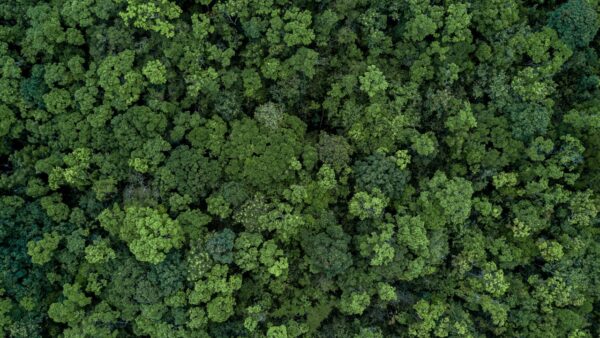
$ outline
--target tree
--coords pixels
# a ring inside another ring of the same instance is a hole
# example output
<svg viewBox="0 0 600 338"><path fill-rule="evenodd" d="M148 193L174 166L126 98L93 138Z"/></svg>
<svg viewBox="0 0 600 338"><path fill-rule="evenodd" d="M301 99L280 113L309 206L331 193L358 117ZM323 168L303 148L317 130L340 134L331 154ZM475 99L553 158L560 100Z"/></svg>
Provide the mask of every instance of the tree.
<svg viewBox="0 0 600 338"><path fill-rule="evenodd" d="M378 94L385 91L389 85L386 80L382 72L374 65L369 65L367 70L363 76L359 77L360 87L363 91L367 93L369 97L373 97Z"/></svg>
<svg viewBox="0 0 600 338"><path fill-rule="evenodd" d="M437 336L444 336L443 332L448 324L441 320L446 308L445 304L438 301L432 301L432 302L422 299L417 302L413 307L420 321L409 326L409 334L412 336L416 336L429 335L433 333Z"/></svg>
<svg viewBox="0 0 600 338"><path fill-rule="evenodd" d="M142 71L150 83L157 85L161 85L166 83L167 79L166 78L166 74L167 70L160 60L152 60L147 62Z"/></svg>
<svg viewBox="0 0 600 338"><path fill-rule="evenodd" d="M328 278L332 278L346 271L352 264L352 258L349 251L350 236L345 233L341 227L328 227L324 232L320 232L316 235L308 233L304 234L303 239L301 243L310 265L310 270L312 273L323 274Z"/></svg>
<svg viewBox="0 0 600 338"><path fill-rule="evenodd" d="M113 249L109 247L108 241L104 240L96 240L93 244L86 247L85 250L85 257L88 262L94 264L100 264L105 263L109 260L117 258Z"/></svg>
<svg viewBox="0 0 600 338"><path fill-rule="evenodd" d="M247 232L243 232L236 238L234 246L235 248L234 257L235 263L244 271L250 271L259 267L259 247L265 239L259 234Z"/></svg>
<svg viewBox="0 0 600 338"><path fill-rule="evenodd" d="M410 337L600 337L600 239L598 230L600 206L600 63L598 39L600 0L341 1L79 0L0 1L0 337Z"/></svg>
<svg viewBox="0 0 600 338"><path fill-rule="evenodd" d="M589 44L596 34L600 25L597 12L587 0L569 0L550 13L548 21L548 25L556 30L559 34L562 40L572 47L584 47Z"/></svg>
<svg viewBox="0 0 600 338"><path fill-rule="evenodd" d="M319 160L332 166L337 171L339 171L350 162L350 157L352 154L353 149L345 138L337 135L331 135L321 131L319 138L318 152Z"/></svg>
<svg viewBox="0 0 600 338"><path fill-rule="evenodd" d="M142 2L135 0L127 0L127 7L126 11L120 13L121 18L128 24L133 20L133 26L135 27L154 31L166 37L174 37L174 25L169 20L178 18L182 12L181 8L174 3L167 0L159 0L148 2ZM122 2L126 0L120 0L117 2Z"/></svg>
<svg viewBox="0 0 600 338"><path fill-rule="evenodd" d="M90 304L91 304L91 298L87 297L81 290L79 284L65 284L63 287L63 294L65 298L63 301L51 304L47 314L55 321L72 325L81 321L85 314L84 310L82 308Z"/></svg>
<svg viewBox="0 0 600 338"><path fill-rule="evenodd" d="M303 45L308 45L315 37L313 30L309 28L312 23L311 13L307 11L301 11L297 8L293 8L284 12L283 18L286 22L283 28L285 32L283 40L288 46Z"/></svg>
<svg viewBox="0 0 600 338"><path fill-rule="evenodd" d="M458 176L449 180L444 173L437 171L431 179L427 181L426 188L419 196L419 204L424 216L426 215L430 227L435 228L447 222L458 225L466 221L470 215L471 211L471 197L473 193L473 189L470 182Z"/></svg>
<svg viewBox="0 0 600 338"><path fill-rule="evenodd" d="M162 262L165 258L167 253L174 248L180 248L183 242L183 233L178 221L172 219L166 214L157 210L147 207L143 207L131 206L122 211L117 206L114 210L106 209L100 214L99 218L101 226L127 243L129 248L138 260L155 264Z"/></svg>
<svg viewBox="0 0 600 338"><path fill-rule="evenodd" d="M356 162L353 167L356 179L356 185L360 190L372 192L378 190L391 199L395 199L401 196L404 187L407 183L409 179L409 173L398 166L395 159L380 153L376 153L364 159Z"/></svg>
<svg viewBox="0 0 600 338"><path fill-rule="evenodd" d="M364 292L347 292L343 293L340 302L339 307L341 312L351 315L361 315L370 304L370 297L367 293L363 291Z"/></svg>
<svg viewBox="0 0 600 338"><path fill-rule="evenodd" d="M281 325L279 326L271 326L267 331L267 337L270 338L288 338L287 329L285 325Z"/></svg>
<svg viewBox="0 0 600 338"><path fill-rule="evenodd" d="M222 231L214 234L207 240L206 245L206 249L214 260L219 263L226 264L232 263L233 259L233 251L235 237L235 233L229 229L225 229Z"/></svg>
<svg viewBox="0 0 600 338"><path fill-rule="evenodd" d="M120 110L124 110L138 100L142 89L142 76L139 72L132 69L135 57L135 53L131 50L126 50L116 55L107 57L97 68L98 84L104 91L104 95L106 102L115 108Z"/></svg>
<svg viewBox="0 0 600 338"><path fill-rule="evenodd" d="M369 218L377 218L381 216L385 207L386 207L389 201L386 197L382 196L380 191L378 189L374 191L374 195L364 192L359 192L354 195L350 201L349 205L349 209L350 215L357 217L362 220Z"/></svg>
<svg viewBox="0 0 600 338"><path fill-rule="evenodd" d="M62 238L58 233L55 232L51 233L44 233L43 238L38 241L31 241L27 243L28 253L31 257L32 263L41 265L49 262L52 258L53 253L57 249Z"/></svg>

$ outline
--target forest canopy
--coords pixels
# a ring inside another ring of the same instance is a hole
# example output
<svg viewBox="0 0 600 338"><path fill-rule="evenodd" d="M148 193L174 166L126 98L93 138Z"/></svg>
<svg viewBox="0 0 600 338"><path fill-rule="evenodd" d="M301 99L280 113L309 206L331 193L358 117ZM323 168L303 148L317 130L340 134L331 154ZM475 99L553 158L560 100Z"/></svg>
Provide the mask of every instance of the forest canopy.
<svg viewBox="0 0 600 338"><path fill-rule="evenodd" d="M0 337L128 337L358 337L600 337L600 1L596 0L0 0Z"/></svg>

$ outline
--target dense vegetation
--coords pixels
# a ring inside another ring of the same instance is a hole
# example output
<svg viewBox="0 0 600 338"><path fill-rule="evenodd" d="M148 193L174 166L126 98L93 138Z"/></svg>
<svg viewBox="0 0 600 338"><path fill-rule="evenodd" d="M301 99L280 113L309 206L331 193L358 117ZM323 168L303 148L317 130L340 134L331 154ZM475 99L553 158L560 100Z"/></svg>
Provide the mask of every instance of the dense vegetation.
<svg viewBox="0 0 600 338"><path fill-rule="evenodd" d="M596 0L105 0L0 0L0 334L9 337L361 337L600 337L600 187L600 2Z"/></svg>

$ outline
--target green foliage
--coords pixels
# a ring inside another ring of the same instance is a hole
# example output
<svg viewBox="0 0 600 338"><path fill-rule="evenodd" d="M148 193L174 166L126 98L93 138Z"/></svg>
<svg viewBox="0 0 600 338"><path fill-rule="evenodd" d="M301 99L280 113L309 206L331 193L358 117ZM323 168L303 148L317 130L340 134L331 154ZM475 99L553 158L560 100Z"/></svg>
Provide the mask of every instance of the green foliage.
<svg viewBox="0 0 600 338"><path fill-rule="evenodd" d="M395 255L395 249L390 243L393 236L393 224L385 223L379 226L378 232L373 232L368 235L358 237L358 244L359 250L361 255L370 259L369 264L375 266L380 266L389 264L393 259Z"/></svg>
<svg viewBox="0 0 600 338"><path fill-rule="evenodd" d="M418 202L423 213L432 228L438 224L443 224L447 222L453 224L460 224L467 220L471 211L471 197L473 193L473 189L470 182L462 178L453 178L449 180L445 174L439 171L426 183L426 188L419 196Z"/></svg>
<svg viewBox="0 0 600 338"><path fill-rule="evenodd" d="M311 13L308 11L301 11L297 8L292 8L291 10L287 10L283 15L283 19L286 23L283 27L285 34L283 39L287 46L304 45L308 45L314 38L313 30L309 28L312 23Z"/></svg>
<svg viewBox="0 0 600 338"><path fill-rule="evenodd" d="M397 300L397 296L396 291L394 287L388 284L384 283L380 283L378 286L378 292L379 298L383 301L393 301Z"/></svg>
<svg viewBox="0 0 600 338"><path fill-rule="evenodd" d="M154 60L147 62L142 71L150 83L154 84L159 85L165 84L167 80L166 77L166 71L167 73L166 67L162 64L160 60Z"/></svg>
<svg viewBox="0 0 600 338"><path fill-rule="evenodd" d="M383 92L387 89L389 85L386 80L384 75L375 65L370 65L367 70L363 76L359 77L360 87L363 91L367 93L369 97L372 97Z"/></svg>
<svg viewBox="0 0 600 338"><path fill-rule="evenodd" d="M48 87L44 81L44 67L41 65L34 65L31 71L30 77L22 80L20 85L20 89L21 95L25 101L39 108L43 108L44 106L43 96L49 91Z"/></svg>
<svg viewBox="0 0 600 338"><path fill-rule="evenodd" d="M428 336L433 333L436 336L445 336L444 325L441 325L442 320L440 320L446 309L443 303L436 302L429 302L425 300L421 300L413 306L420 321L414 324L409 327L409 334L412 336Z"/></svg>
<svg viewBox="0 0 600 338"><path fill-rule="evenodd" d="M11 323L12 322L8 314L12 307L11 301L7 299L3 299L1 300L0 301L0 329L3 330L8 327Z"/></svg>
<svg viewBox="0 0 600 338"><path fill-rule="evenodd" d="M183 235L181 227L177 221L172 219L166 214L152 208L132 206L125 208L124 212L116 208L115 210L105 209L99 217L101 226L127 243L130 250L139 261L155 264L162 262L165 258L167 253L173 248L180 248L183 241Z"/></svg>
<svg viewBox="0 0 600 338"><path fill-rule="evenodd" d="M559 34L561 39L571 47L584 47L588 45L595 36L600 26L597 10L593 6L588 0L570 0L560 6L550 14L548 21L548 25L556 30Z"/></svg>
<svg viewBox="0 0 600 338"><path fill-rule="evenodd" d="M285 325L281 325L279 326L271 326L267 331L267 337L270 338L288 338L287 329Z"/></svg>
<svg viewBox="0 0 600 338"><path fill-rule="evenodd" d="M370 299L369 295L365 292L349 292L342 295L339 306L340 310L344 313L350 315L359 315L363 313L366 308L370 303Z"/></svg>
<svg viewBox="0 0 600 338"><path fill-rule="evenodd" d="M324 232L320 232L316 235L307 233L301 242L310 265L310 272L318 274L324 274L327 278L331 278L337 275L344 273L352 264L352 257L349 251L349 243L351 238L345 233L341 227L337 226L336 227L330 226Z"/></svg>
<svg viewBox="0 0 600 338"><path fill-rule="evenodd" d="M124 110L138 100L141 92L142 76L139 72L132 69L135 57L135 53L131 50L126 50L115 55L109 56L103 60L98 67L97 72L98 79L97 80L99 86L105 91L104 96L113 107L120 110Z"/></svg>
<svg viewBox="0 0 600 338"><path fill-rule="evenodd" d="M207 209L210 213L220 217L221 218L227 218L231 213L231 209L228 203L223 196L220 195L216 196L212 196L207 199Z"/></svg>
<svg viewBox="0 0 600 338"><path fill-rule="evenodd" d="M127 3L126 11L119 13L120 17L128 24L132 21L134 27L157 32L166 37L174 37L174 25L169 20L178 18L182 12L181 8L174 3L167 0L159 0L147 2L144 2L136 0L126 0ZM118 0L117 2L124 2L125 0Z"/></svg>
<svg viewBox="0 0 600 338"><path fill-rule="evenodd" d="M350 215L357 217L361 220L369 218L377 218L381 216L384 209L387 205L389 200L385 197L380 195L382 194L378 189L374 191L374 195L364 192L357 192L352 198L349 203L348 208Z"/></svg>
<svg viewBox="0 0 600 338"><path fill-rule="evenodd" d="M3 105L1 106L0 107L0 137L6 136L7 135L11 132L11 128L14 123L16 122L16 118L14 114L7 106Z"/></svg>
<svg viewBox="0 0 600 338"><path fill-rule="evenodd" d="M108 242L103 240L98 240L93 243L85 248L85 257L88 262L92 264L105 263L110 260L116 258L116 255L113 249L110 248Z"/></svg>
<svg viewBox="0 0 600 338"><path fill-rule="evenodd" d="M52 258L53 253L58 248L60 241L62 237L58 233L54 232L52 233L44 233L43 238L37 241L31 241L27 243L27 251L31 258L32 263L42 265L49 262Z"/></svg>
<svg viewBox="0 0 600 338"><path fill-rule="evenodd" d="M0 337L517 337L600 337L600 196L600 68L598 0L343 1L157 0L0 1Z"/></svg>
<svg viewBox="0 0 600 338"><path fill-rule="evenodd" d="M61 323L76 323L82 320L85 314L83 308L91 303L91 298L87 297L81 290L79 284L65 284L63 287L63 294L65 299L63 301L51 304L48 311L48 315L55 321Z"/></svg>
<svg viewBox="0 0 600 338"><path fill-rule="evenodd" d="M352 154L353 149L345 138L337 135L332 135L322 132L319 136L318 155L320 160L325 163L330 165L338 171L350 163L350 157Z"/></svg>
<svg viewBox="0 0 600 338"><path fill-rule="evenodd" d="M209 237L206 243L206 250L216 262L226 264L230 264L233 260L233 255L232 251L234 244L235 237L235 233L229 229L224 229L223 231L216 233Z"/></svg>
<svg viewBox="0 0 600 338"><path fill-rule="evenodd" d="M364 159L365 160L356 161L353 168L356 179L356 185L360 190L372 192L378 190L387 196L393 199L397 198L401 195L406 184L409 178L409 174L406 170L402 170L397 164L395 159L380 153L376 153Z"/></svg>
<svg viewBox="0 0 600 338"><path fill-rule="evenodd" d="M534 104L522 104L520 105L515 105L510 115L512 122L515 127L513 130L513 134L516 138L528 140L534 136L542 135L546 133L549 124L551 119L551 110L540 105Z"/></svg>

